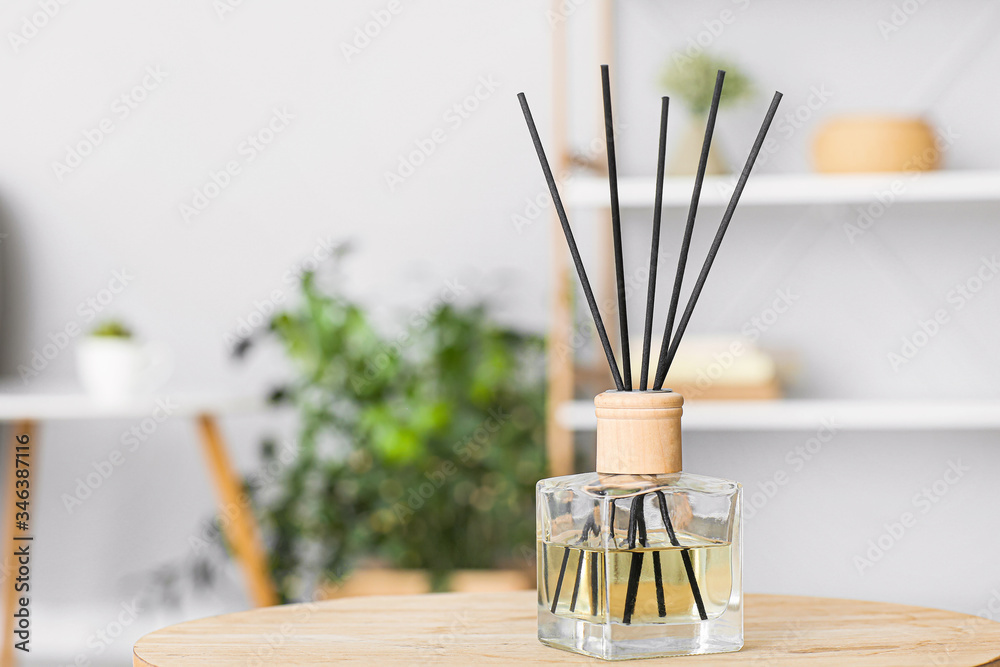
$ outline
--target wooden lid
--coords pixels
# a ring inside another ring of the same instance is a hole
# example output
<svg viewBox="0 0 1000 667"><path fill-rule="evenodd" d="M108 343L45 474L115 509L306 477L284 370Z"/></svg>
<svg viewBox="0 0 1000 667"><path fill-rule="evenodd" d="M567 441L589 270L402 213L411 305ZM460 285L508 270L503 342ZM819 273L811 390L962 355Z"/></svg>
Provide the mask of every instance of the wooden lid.
<svg viewBox="0 0 1000 667"><path fill-rule="evenodd" d="M681 471L682 455L680 419L682 415L683 396L672 391L637 391L629 392L607 391L595 397L595 408L597 419L597 472L613 474L667 474Z"/></svg>

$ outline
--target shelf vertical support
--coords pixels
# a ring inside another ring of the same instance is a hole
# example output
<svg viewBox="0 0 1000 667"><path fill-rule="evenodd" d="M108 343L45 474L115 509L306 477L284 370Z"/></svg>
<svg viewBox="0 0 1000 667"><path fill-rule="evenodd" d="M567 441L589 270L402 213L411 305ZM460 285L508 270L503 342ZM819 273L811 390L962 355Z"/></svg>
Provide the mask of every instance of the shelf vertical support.
<svg viewBox="0 0 1000 667"><path fill-rule="evenodd" d="M557 476L571 474L574 470L573 433L560 425L557 416L558 407L574 398L574 357L572 345L573 295L569 267L558 221L553 211L551 230L552 275L551 320L547 352L546 450L550 474ZM566 20L554 25L552 58L553 64L553 121L551 133L556 161L555 178L561 183L569 168L567 89L568 85L566 27ZM559 13L561 0L552 0L553 11Z"/></svg>
<svg viewBox="0 0 1000 667"><path fill-rule="evenodd" d="M620 340L620 332L617 308L617 281L615 267L615 258L613 244L605 241L613 238L612 224L612 212L609 199L607 207L602 207L597 215L599 221L595 226L598 241L601 289L603 296L603 303L612 305L612 313L601 312L609 338L613 343ZM614 0L600 0L597 25L598 33L598 61L614 69L615 52L614 31ZM596 105L597 137L606 142L605 116L601 105ZM594 166L604 178L610 178L607 162L596 158ZM602 370L601 376L605 378L605 386L610 386L611 375L600 361L596 367ZM599 359L603 353L599 340L594 337L595 356ZM623 352L619 347L618 354L619 361L624 358Z"/></svg>

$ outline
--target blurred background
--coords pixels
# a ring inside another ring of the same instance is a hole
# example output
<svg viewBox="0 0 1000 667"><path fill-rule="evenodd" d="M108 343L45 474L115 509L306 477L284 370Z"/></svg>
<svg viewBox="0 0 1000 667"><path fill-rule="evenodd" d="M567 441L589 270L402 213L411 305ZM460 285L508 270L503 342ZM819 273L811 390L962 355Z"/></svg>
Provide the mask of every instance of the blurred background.
<svg viewBox="0 0 1000 667"><path fill-rule="evenodd" d="M850 2L582 0L489 3L178 1L148 4L109 0L84 4L14 0L0 10L6 41L0 65L5 102L0 109L0 359L6 382L0 415L34 422L32 664L125 664L138 636L169 623L274 601L377 592L533 586L533 484L539 477L593 469L593 395L610 386L515 96L525 91L562 187L581 249L602 303L614 296L598 64L611 63L632 335L641 334L661 94L672 96L656 328L661 329L715 68L728 72L687 278L690 287L774 89L785 96L667 383L685 393L685 469L738 480L746 487L745 590L874 599L994 616L1000 608L995 480L1000 412L997 276L1000 132L995 124L998 3ZM218 514L228 468L211 466L201 450L227 453L247 495ZM258 539L237 546L248 516L259 526Z"/></svg>

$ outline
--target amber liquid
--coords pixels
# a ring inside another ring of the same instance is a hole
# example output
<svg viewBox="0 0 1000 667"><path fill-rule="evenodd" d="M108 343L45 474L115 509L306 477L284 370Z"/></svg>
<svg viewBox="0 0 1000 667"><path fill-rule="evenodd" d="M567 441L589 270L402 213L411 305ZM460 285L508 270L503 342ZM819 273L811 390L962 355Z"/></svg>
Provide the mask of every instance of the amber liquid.
<svg viewBox="0 0 1000 667"><path fill-rule="evenodd" d="M537 542L539 603L558 615L598 623L659 624L690 623L719 617L726 609L732 592L731 544L706 541L685 535L681 547L667 546L606 551L592 547L569 545L541 541ZM691 582L692 573L703 605L699 609ZM690 564L690 573L685 562L684 551Z"/></svg>

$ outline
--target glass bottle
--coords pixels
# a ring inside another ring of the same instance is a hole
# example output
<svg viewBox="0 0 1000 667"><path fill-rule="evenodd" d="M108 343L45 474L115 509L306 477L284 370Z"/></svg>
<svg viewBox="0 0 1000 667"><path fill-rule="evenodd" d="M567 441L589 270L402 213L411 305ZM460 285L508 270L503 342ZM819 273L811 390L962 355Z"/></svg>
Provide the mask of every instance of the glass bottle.
<svg viewBox="0 0 1000 667"><path fill-rule="evenodd" d="M676 392L667 391L605 392L595 398L597 419L597 472L544 479L537 484L538 639L549 646L606 659L619 659L738 651L743 645L741 538L742 488L735 482L681 472L680 420L684 399Z"/></svg>

